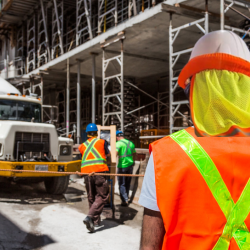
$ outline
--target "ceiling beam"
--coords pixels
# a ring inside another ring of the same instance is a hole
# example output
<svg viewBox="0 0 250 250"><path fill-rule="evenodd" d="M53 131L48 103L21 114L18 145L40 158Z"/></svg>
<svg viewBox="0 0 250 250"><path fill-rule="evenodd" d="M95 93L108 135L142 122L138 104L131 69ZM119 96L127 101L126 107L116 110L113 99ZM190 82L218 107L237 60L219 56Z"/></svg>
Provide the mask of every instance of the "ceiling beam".
<svg viewBox="0 0 250 250"><path fill-rule="evenodd" d="M205 14L205 10L196 8L191 6L189 6L182 4L178 4L178 6L177 7L162 3L162 11L163 11L174 14L184 16L191 18L199 19L200 18L204 18ZM221 23L220 22L220 15L216 13L210 12L209 13L209 22L217 24ZM233 26L237 25L236 24L233 20L226 16L225 15L225 19L228 25Z"/></svg>
<svg viewBox="0 0 250 250"><path fill-rule="evenodd" d="M169 61L164 59L151 57L140 55L130 53L124 52L124 56L132 57L137 58L148 60L163 62L167 62L168 64L168 62ZM108 53L118 54L120 53L119 51L107 50L104 51Z"/></svg>

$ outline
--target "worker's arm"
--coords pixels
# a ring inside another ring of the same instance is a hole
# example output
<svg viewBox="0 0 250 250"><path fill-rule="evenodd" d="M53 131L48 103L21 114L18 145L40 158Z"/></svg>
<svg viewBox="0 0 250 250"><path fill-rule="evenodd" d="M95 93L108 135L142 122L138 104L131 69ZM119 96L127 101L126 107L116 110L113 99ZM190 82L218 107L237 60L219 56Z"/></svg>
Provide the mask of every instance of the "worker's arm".
<svg viewBox="0 0 250 250"><path fill-rule="evenodd" d="M84 152L84 147L82 143L78 148L78 149L81 154L82 156Z"/></svg>
<svg viewBox="0 0 250 250"><path fill-rule="evenodd" d="M133 160L135 163L136 157L136 153L133 153Z"/></svg>
<svg viewBox="0 0 250 250"><path fill-rule="evenodd" d="M140 250L158 250L162 249L163 239L164 239L165 231L162 217L160 212L151 210L146 208L144 208L143 224L142 226L141 239Z"/></svg>
<svg viewBox="0 0 250 250"><path fill-rule="evenodd" d="M136 153L135 146L132 142L132 147L133 151L132 149L133 156L133 160L135 163L136 157Z"/></svg>
<svg viewBox="0 0 250 250"><path fill-rule="evenodd" d="M120 148L119 142L116 142L116 157L119 156L119 152Z"/></svg>
<svg viewBox="0 0 250 250"><path fill-rule="evenodd" d="M108 148L108 144L106 140L104 144L105 153L106 157L112 156L111 155L111 154Z"/></svg>

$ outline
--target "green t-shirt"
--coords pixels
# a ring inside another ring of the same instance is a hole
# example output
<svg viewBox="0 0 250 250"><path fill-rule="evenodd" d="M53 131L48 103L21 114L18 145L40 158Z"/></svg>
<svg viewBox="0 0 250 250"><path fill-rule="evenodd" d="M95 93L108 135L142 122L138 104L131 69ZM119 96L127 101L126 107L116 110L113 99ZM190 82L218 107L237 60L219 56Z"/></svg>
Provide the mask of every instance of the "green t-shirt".
<svg viewBox="0 0 250 250"><path fill-rule="evenodd" d="M116 150L118 153L119 159L118 168L125 168L130 166L133 165L134 161L133 160L133 153L136 153L135 149L135 145L130 141L126 139L122 139L122 140L116 142Z"/></svg>

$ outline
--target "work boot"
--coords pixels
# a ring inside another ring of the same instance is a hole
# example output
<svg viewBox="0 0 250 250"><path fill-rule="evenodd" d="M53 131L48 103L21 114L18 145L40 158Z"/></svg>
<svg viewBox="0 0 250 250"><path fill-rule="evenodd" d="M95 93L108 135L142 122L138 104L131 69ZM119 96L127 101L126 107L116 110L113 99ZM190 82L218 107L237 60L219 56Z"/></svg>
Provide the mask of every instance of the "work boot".
<svg viewBox="0 0 250 250"><path fill-rule="evenodd" d="M91 218L92 217L87 216L83 221L83 222L86 226L86 227L92 234L94 232L95 228L94 229L94 224Z"/></svg>
<svg viewBox="0 0 250 250"><path fill-rule="evenodd" d="M121 206L127 207L129 205L128 201L123 201L121 204Z"/></svg>

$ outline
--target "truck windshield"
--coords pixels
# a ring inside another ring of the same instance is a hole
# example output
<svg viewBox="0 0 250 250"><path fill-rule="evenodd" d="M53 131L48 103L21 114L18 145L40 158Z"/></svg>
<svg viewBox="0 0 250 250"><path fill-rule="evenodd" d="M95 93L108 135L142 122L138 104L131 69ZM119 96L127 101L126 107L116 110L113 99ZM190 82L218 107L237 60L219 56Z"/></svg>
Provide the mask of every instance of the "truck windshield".
<svg viewBox="0 0 250 250"><path fill-rule="evenodd" d="M32 119L34 119L34 122L41 123L41 105L35 103L23 101L7 100L0 99L0 120L9 120L22 121L31 122Z"/></svg>

